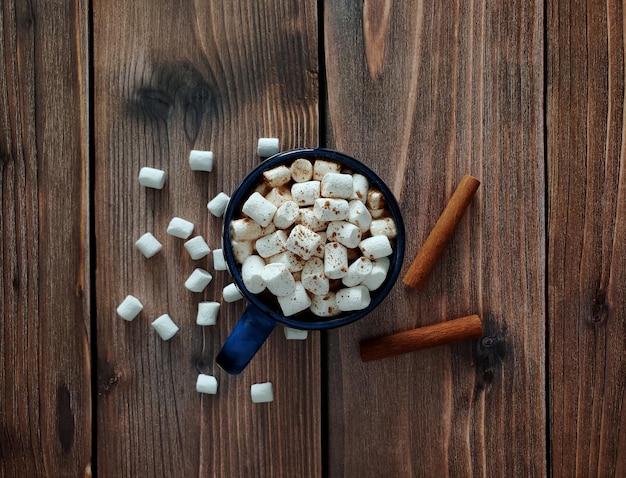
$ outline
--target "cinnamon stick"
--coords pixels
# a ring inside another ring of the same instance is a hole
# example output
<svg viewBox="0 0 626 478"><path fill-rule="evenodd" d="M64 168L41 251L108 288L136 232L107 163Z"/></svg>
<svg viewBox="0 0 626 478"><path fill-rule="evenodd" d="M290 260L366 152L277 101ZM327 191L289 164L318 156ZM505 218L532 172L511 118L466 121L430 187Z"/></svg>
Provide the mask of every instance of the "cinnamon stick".
<svg viewBox="0 0 626 478"><path fill-rule="evenodd" d="M360 353L363 362L370 361L437 346L456 343L479 338L483 335L481 318L476 314L456 319L399 333L387 336L367 339L360 343Z"/></svg>
<svg viewBox="0 0 626 478"><path fill-rule="evenodd" d="M439 260L457 225L470 203L475 192L480 184L479 180L469 175L465 175L460 182L412 264L403 279L403 283L420 291L425 285L430 274Z"/></svg>

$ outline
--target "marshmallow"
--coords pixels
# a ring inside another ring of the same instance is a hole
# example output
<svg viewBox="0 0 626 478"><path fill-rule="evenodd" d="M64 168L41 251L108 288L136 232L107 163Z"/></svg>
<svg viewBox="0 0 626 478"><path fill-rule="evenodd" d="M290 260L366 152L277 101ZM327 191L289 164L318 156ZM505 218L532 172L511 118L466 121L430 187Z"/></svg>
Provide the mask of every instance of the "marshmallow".
<svg viewBox="0 0 626 478"><path fill-rule="evenodd" d="M138 249L146 258L151 258L162 249L162 244L149 232L144 234L135 242L134 247Z"/></svg>
<svg viewBox="0 0 626 478"><path fill-rule="evenodd" d="M168 314L163 314L152 322L151 325L163 340L169 340L179 331L179 327L176 325Z"/></svg>
<svg viewBox="0 0 626 478"><path fill-rule="evenodd" d="M257 154L259 157L266 158L272 156L280 152L279 138L259 138L257 145Z"/></svg>
<svg viewBox="0 0 626 478"><path fill-rule="evenodd" d="M385 257L372 261L372 269L369 275L363 280L361 284L367 287L371 291L377 290L384 282L387 276L390 265L390 261L388 257Z"/></svg>
<svg viewBox="0 0 626 478"><path fill-rule="evenodd" d="M368 259L361 256L351 264L348 268L348 272L344 278L343 276L342 282L345 286L349 287L353 287L360 284L368 277L371 272L373 267L372 262Z"/></svg>
<svg viewBox="0 0 626 478"><path fill-rule="evenodd" d="M356 173L352 175L353 185L353 192L349 199L356 199L365 202L367 198L367 194L369 189L369 182L367 178L360 174Z"/></svg>
<svg viewBox="0 0 626 478"><path fill-rule="evenodd" d="M313 231L301 225L295 225L285 243L285 247L290 251L306 260L308 260L316 250L321 242L321 237Z"/></svg>
<svg viewBox="0 0 626 478"><path fill-rule="evenodd" d="M309 181L312 179L313 171L313 167L312 163L308 160L303 158L299 158L292 163L290 168L292 180L297 183Z"/></svg>
<svg viewBox="0 0 626 478"><path fill-rule="evenodd" d="M263 196L267 195L270 192L271 188L264 182L260 182L255 188L253 192L257 192Z"/></svg>
<svg viewBox="0 0 626 478"><path fill-rule="evenodd" d="M390 217L385 217L387 218L377 219L372 221L370 227L371 236L384 235L390 238L395 238L397 235L397 229L395 221Z"/></svg>
<svg viewBox="0 0 626 478"><path fill-rule="evenodd" d="M273 390L271 382L267 382L265 383L259 383L251 385L251 399L253 403L264 403L273 401Z"/></svg>
<svg viewBox="0 0 626 478"><path fill-rule="evenodd" d="M232 239L236 241L253 241L264 235L261 227L257 222L250 218L241 218L230 221L230 234Z"/></svg>
<svg viewBox="0 0 626 478"><path fill-rule="evenodd" d="M280 229L285 229L290 227L295 222L299 215L300 211L298 205L294 201L288 200L278 207L273 220L275 226Z"/></svg>
<svg viewBox="0 0 626 478"><path fill-rule="evenodd" d="M117 314L125 320L127 321L131 321L140 313L143 308L142 303L135 297L131 295L128 295L117 308Z"/></svg>
<svg viewBox="0 0 626 478"><path fill-rule="evenodd" d="M257 294L265 290L265 284L262 278L262 274L265 266L264 260L260 257L256 255L250 255L244 262L241 270L241 274L244 284L249 291L254 294Z"/></svg>
<svg viewBox="0 0 626 478"><path fill-rule="evenodd" d="M291 316L309 308L311 301L307 292L301 282L295 282L295 286L294 290L291 294L283 296L276 296L284 316Z"/></svg>
<svg viewBox="0 0 626 478"><path fill-rule="evenodd" d="M198 309L196 321L196 325L204 326L215 325L216 323L219 310L220 306L220 302L199 302L198 305Z"/></svg>
<svg viewBox="0 0 626 478"><path fill-rule="evenodd" d="M367 194L367 204L369 209L376 210L383 209L385 205L385 201L384 196L379 190L374 189L370 189Z"/></svg>
<svg viewBox="0 0 626 478"><path fill-rule="evenodd" d="M282 230L278 230L278 231L258 239L255 244L256 251L261 257L266 258L273 256L282 252L286 249L285 243L287 239L287 233Z"/></svg>
<svg viewBox="0 0 626 478"><path fill-rule="evenodd" d="M368 288L364 286L358 286L341 289L336 294L336 301L338 309L345 312L365 309L370 305L371 300Z"/></svg>
<svg viewBox="0 0 626 478"><path fill-rule="evenodd" d="M184 243L184 247L188 252L192 260L198 260L208 255L210 251L209 247L202 236L197 236L189 240Z"/></svg>
<svg viewBox="0 0 626 478"><path fill-rule="evenodd" d="M287 340L303 340L307 339L308 335L308 331L306 330L297 329L285 326L283 329L284 330L284 334Z"/></svg>
<svg viewBox="0 0 626 478"><path fill-rule="evenodd" d="M222 248L213 250L213 264L214 270L218 271L222 271L227 270L227 266Z"/></svg>
<svg viewBox="0 0 626 478"><path fill-rule="evenodd" d="M359 200L353 200L349 202L349 211L347 221L358 226L361 232L365 232L369 229L372 219L371 214L367 208L364 203Z"/></svg>
<svg viewBox="0 0 626 478"><path fill-rule="evenodd" d="M159 169L152 168L148 167L142 167L139 174L139 182L141 186L157 189L162 189L164 185L165 181L165 172Z"/></svg>
<svg viewBox="0 0 626 478"><path fill-rule="evenodd" d="M290 188L286 186L282 186L273 188L265 195L264 195L266 199L278 208L287 202L292 200L292 197Z"/></svg>
<svg viewBox="0 0 626 478"><path fill-rule="evenodd" d="M170 222L167 228L167 233L173 236L183 239L187 239L192 233L194 229L194 224L184 219L178 217L174 217Z"/></svg>
<svg viewBox="0 0 626 478"><path fill-rule="evenodd" d="M262 175L265 182L269 187L274 188L287 184L291 179L291 172L289 168L284 165L280 165L272 169L264 171Z"/></svg>
<svg viewBox="0 0 626 478"><path fill-rule="evenodd" d="M262 227L268 226L272 220L277 208L274 204L267 200L258 192L253 192L243 205L242 212L255 221Z"/></svg>
<svg viewBox="0 0 626 478"><path fill-rule="evenodd" d="M350 198L353 193L353 180L351 174L331 173L327 173L321 181L321 186L320 191L322 197L337 198Z"/></svg>
<svg viewBox="0 0 626 478"><path fill-rule="evenodd" d="M321 181L326 173L340 173L340 164L333 162L321 159L317 159L314 163L313 168L313 180L317 180Z"/></svg>
<svg viewBox="0 0 626 478"><path fill-rule="evenodd" d="M211 172L213 167L213 153L209 151L191 150L189 156L189 163L191 170L200 171Z"/></svg>
<svg viewBox="0 0 626 478"><path fill-rule="evenodd" d="M323 259L324 257L325 245L327 241L327 232L325 231L321 231L317 234L321 237L320 242L313 254L313 256L318 257Z"/></svg>
<svg viewBox="0 0 626 478"><path fill-rule="evenodd" d="M207 205L207 207L211 214L217 217L221 217L224 213L226 209L230 199L228 195L223 192L219 192Z"/></svg>
<svg viewBox="0 0 626 478"><path fill-rule="evenodd" d="M293 200L300 206L314 205L316 199L320 198L320 181L305 181L307 182L295 183L291 187L291 193Z"/></svg>
<svg viewBox="0 0 626 478"><path fill-rule="evenodd" d="M316 215L313 208L300 208L299 216L297 222L303 226L315 232L320 232L326 229L328 223L319 219Z"/></svg>
<svg viewBox="0 0 626 478"><path fill-rule="evenodd" d="M370 259L377 259L391 255L393 251L391 244L388 237L383 235L373 236L361 241L358 246L364 256Z"/></svg>
<svg viewBox="0 0 626 478"><path fill-rule="evenodd" d="M236 262L242 265L246 258L253 254L253 243L250 241L231 241L231 248Z"/></svg>
<svg viewBox="0 0 626 478"><path fill-rule="evenodd" d="M199 373L196 384L196 389L198 393L202 393L216 395L218 387L218 383L215 377L210 375L200 374Z"/></svg>
<svg viewBox="0 0 626 478"><path fill-rule="evenodd" d="M298 272L302 270L306 262L306 261L297 255L290 251L284 251L280 253L270 257L267 259L268 263L282 263L286 265L291 273Z"/></svg>
<svg viewBox="0 0 626 478"><path fill-rule="evenodd" d="M224 301L229 303L237 301L243 298L243 296L237 287L235 283L231 283L223 288L222 294Z"/></svg>
<svg viewBox="0 0 626 478"><path fill-rule="evenodd" d="M264 266L261 277L269 291L277 297L291 295L295 290L295 280L293 276L286 265L282 263L271 263Z"/></svg>
<svg viewBox="0 0 626 478"><path fill-rule="evenodd" d="M211 281L212 277L210 273L200 268L196 268L188 278L185 282L185 287L189 290L193 292L202 292Z"/></svg>
<svg viewBox="0 0 626 478"><path fill-rule="evenodd" d="M327 230L327 237L329 241L339 242L348 248L356 248L361 240L361 230L356 225L343 221L335 221L329 223Z"/></svg>
<svg viewBox="0 0 626 478"><path fill-rule="evenodd" d="M383 208L384 209L373 209L369 209L370 214L373 219L378 219L382 218L387 215L387 211Z"/></svg>
<svg viewBox="0 0 626 478"><path fill-rule="evenodd" d="M348 270L347 248L338 242L330 242L325 245L324 266L324 274L330 279L341 279L347 274Z"/></svg>
<svg viewBox="0 0 626 478"><path fill-rule="evenodd" d="M336 299L336 294L333 292L329 292L328 294L322 295L312 295L311 300L310 309L313 314L320 317L332 317L337 315L341 313L337 306Z"/></svg>
<svg viewBox="0 0 626 478"><path fill-rule="evenodd" d="M323 221L337 221L347 219L349 214L349 203L344 199L324 198L320 198L315 200L313 211L317 218Z"/></svg>
<svg viewBox="0 0 626 478"><path fill-rule="evenodd" d="M261 233L262 233L261 237L263 237L271 234L275 232L276 231L276 227L273 222L269 222L271 223L267 226L261 228Z"/></svg>
<svg viewBox="0 0 626 478"><path fill-rule="evenodd" d="M302 270L301 278L301 282L305 289L316 295L323 295L329 293L329 279L324 274L324 261L317 257L313 257L307 261Z"/></svg>

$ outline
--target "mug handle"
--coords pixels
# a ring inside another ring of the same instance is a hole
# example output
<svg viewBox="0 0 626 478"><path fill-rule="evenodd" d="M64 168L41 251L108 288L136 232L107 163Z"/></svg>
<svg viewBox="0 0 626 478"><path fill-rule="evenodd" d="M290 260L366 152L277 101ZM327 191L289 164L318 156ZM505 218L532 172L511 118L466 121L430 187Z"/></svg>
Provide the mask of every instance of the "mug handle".
<svg viewBox="0 0 626 478"><path fill-rule="evenodd" d="M249 304L230 334L216 358L216 363L224 370L228 373L235 375L240 373L246 366L257 352L276 326L276 321L269 317L253 304Z"/></svg>

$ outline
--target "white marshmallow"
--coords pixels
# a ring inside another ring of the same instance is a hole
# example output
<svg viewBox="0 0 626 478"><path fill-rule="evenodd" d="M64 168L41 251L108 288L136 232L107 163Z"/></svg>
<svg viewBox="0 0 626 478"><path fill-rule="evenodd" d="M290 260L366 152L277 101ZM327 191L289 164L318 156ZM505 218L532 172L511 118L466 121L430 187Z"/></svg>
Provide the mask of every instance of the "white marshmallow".
<svg viewBox="0 0 626 478"><path fill-rule="evenodd" d="M321 181L321 187L320 191L322 197L337 198L349 198L353 193L353 182L352 175L348 174L334 173L327 173Z"/></svg>
<svg viewBox="0 0 626 478"><path fill-rule="evenodd" d="M375 210L379 210L384 208L385 204L385 199L383 194L379 190L373 189L369 189L367 196L367 204L370 209Z"/></svg>
<svg viewBox="0 0 626 478"><path fill-rule="evenodd" d="M202 374L199 374L197 380L196 385L196 389L198 393L210 394L214 395L217 393L218 385L217 379L214 376Z"/></svg>
<svg viewBox="0 0 626 478"><path fill-rule="evenodd" d="M303 226L315 232L320 232L326 229L328 222L320 220L316 215L313 208L300 208L299 216L297 222Z"/></svg>
<svg viewBox="0 0 626 478"><path fill-rule="evenodd" d="M337 306L340 310L345 312L365 309L370 305L371 300L368 288L364 286L357 286L342 289L337 292L336 297Z"/></svg>
<svg viewBox="0 0 626 478"><path fill-rule="evenodd" d="M211 172L213 168L213 154L211 151L191 150L189 156L189 163L191 170L200 171Z"/></svg>
<svg viewBox="0 0 626 478"><path fill-rule="evenodd" d="M223 192L219 192L207 205L207 207L211 214L217 217L222 217L227 207L230 200L229 196Z"/></svg>
<svg viewBox="0 0 626 478"><path fill-rule="evenodd" d="M202 326L208 326L216 324L217 318L219 312L220 304L219 302L199 302L198 305L198 309L196 321L196 324Z"/></svg>
<svg viewBox="0 0 626 478"><path fill-rule="evenodd" d="M310 258L317 249L321 241L321 237L313 231L301 225L295 225L290 234L284 246L290 251L306 260Z"/></svg>
<svg viewBox="0 0 626 478"><path fill-rule="evenodd" d="M293 201L297 203L300 206L314 205L316 199L320 198L320 181L305 181L307 182L295 183L291 186L291 193Z"/></svg>
<svg viewBox="0 0 626 478"><path fill-rule="evenodd" d="M142 303L135 297L131 295L127 295L127 297L121 302L117 308L117 314L125 320L127 321L131 321L140 313L143 308Z"/></svg>
<svg viewBox="0 0 626 478"><path fill-rule="evenodd" d="M397 235L397 227L395 221L390 217L385 218L373 220L370 226L370 231L373 236L380 235L384 235L390 238L395 238Z"/></svg>
<svg viewBox="0 0 626 478"><path fill-rule="evenodd" d="M391 255L393 251L391 244L388 237L383 235L378 236L372 236L361 241L358 246L361 250L364 256L370 259L377 259Z"/></svg>
<svg viewBox="0 0 626 478"><path fill-rule="evenodd" d="M184 243L184 247L188 252L192 260L198 260L204 257L210 253L210 249L202 236L196 236L189 240Z"/></svg>
<svg viewBox="0 0 626 478"><path fill-rule="evenodd" d="M292 200L292 197L290 188L286 186L279 186L271 189L264 197L275 206L279 208L285 203Z"/></svg>
<svg viewBox="0 0 626 478"><path fill-rule="evenodd" d="M348 248L353 248L357 247L361 240L361 230L355 225L351 223L343 221L335 221L329 223L327 230L327 237L329 241L339 242Z"/></svg>
<svg viewBox="0 0 626 478"><path fill-rule="evenodd" d="M291 295L295 290L296 281L286 265L282 263L273 263L265 265L261 276L268 290L277 297Z"/></svg>
<svg viewBox="0 0 626 478"><path fill-rule="evenodd" d="M255 221L263 227L268 226L271 222L276 211L277 207L257 192L253 192L243 205L242 212Z"/></svg>
<svg viewBox="0 0 626 478"><path fill-rule="evenodd" d="M301 278L301 282L305 289L316 295L323 295L329 293L329 279L324 274L324 261L317 257L313 257L307 261L302 270Z"/></svg>
<svg viewBox="0 0 626 478"><path fill-rule="evenodd" d="M237 287L235 283L231 283L224 287L222 292L222 296L225 302L231 303L239 300L243 298L242 294Z"/></svg>
<svg viewBox="0 0 626 478"><path fill-rule="evenodd" d="M278 138L259 138L257 145L257 154L259 157L266 158L274 155L280 152L280 143Z"/></svg>
<svg viewBox="0 0 626 478"><path fill-rule="evenodd" d="M308 336L308 331L306 330L297 329L285 326L284 325L283 331L284 329L284 334L287 340L306 340Z"/></svg>
<svg viewBox="0 0 626 478"><path fill-rule="evenodd" d="M251 385L251 399L253 403L264 403L273 401L273 390L271 382L267 382L265 383L259 383Z"/></svg>
<svg viewBox="0 0 626 478"><path fill-rule="evenodd" d="M314 163L313 168L313 179L321 181L326 173L339 173L341 168L340 164L333 162L321 159L317 159Z"/></svg>
<svg viewBox="0 0 626 478"><path fill-rule="evenodd" d="M224 255L223 250L222 248L213 250L213 264L214 270L218 271L222 271L227 270L227 266Z"/></svg>
<svg viewBox="0 0 626 478"><path fill-rule="evenodd" d="M265 284L262 278L262 274L265 266L265 261L260 257L256 255L252 255L246 259L242 265L241 274L244 284L249 291L254 294L257 294L265 290Z"/></svg>
<svg viewBox="0 0 626 478"><path fill-rule="evenodd" d="M287 233L282 230L278 230L278 231L258 239L255 244L255 247L259 255L264 258L268 258L286 250Z"/></svg>
<svg viewBox="0 0 626 478"><path fill-rule="evenodd" d="M366 201L369 188L369 183L368 179L364 176L356 173L352 175L353 183L353 192L350 197L350 199L355 199L364 202Z"/></svg>
<svg viewBox="0 0 626 478"><path fill-rule="evenodd" d="M286 265L291 273L298 272L302 270L306 262L305 260L290 251L284 251L280 253L270 257L267 259L268 263L282 263Z"/></svg>
<svg viewBox="0 0 626 478"><path fill-rule="evenodd" d="M356 286L360 284L368 277L371 272L373 267L372 262L368 259L361 256L352 263L348 268L348 272L344 278L343 276L342 282L345 286L350 287Z"/></svg>
<svg viewBox="0 0 626 478"><path fill-rule="evenodd" d="M185 282L185 287L189 290L193 292L202 292L212 280L212 275L203 269L197 267L188 278Z"/></svg>
<svg viewBox="0 0 626 478"><path fill-rule="evenodd" d="M323 221L338 221L347 219L349 214L349 203L344 199L324 198L320 198L315 200L313 211L317 218Z"/></svg>
<svg viewBox="0 0 626 478"><path fill-rule="evenodd" d="M230 231L231 239L235 241L254 241L263 235L262 227L257 222L250 218L241 218L230 221Z"/></svg>
<svg viewBox="0 0 626 478"><path fill-rule="evenodd" d="M372 269L369 275L363 280L361 284L367 287L371 291L377 290L384 282L387 276L390 265L390 261L388 257L385 257L372 261Z"/></svg>
<svg viewBox="0 0 626 478"><path fill-rule="evenodd" d="M349 211L347 221L351 223L356 225L362 231L360 232L365 232L369 229L372 219L371 215L364 203L359 200L353 200L349 202Z"/></svg>
<svg viewBox="0 0 626 478"><path fill-rule="evenodd" d="M139 174L139 182L141 186L157 189L162 189L165 183L165 173L163 170L147 167L142 167Z"/></svg>
<svg viewBox="0 0 626 478"><path fill-rule="evenodd" d="M236 262L242 265L246 258L253 254L253 243L250 241L231 241L231 248Z"/></svg>
<svg viewBox="0 0 626 478"><path fill-rule="evenodd" d="M163 314L152 322L151 325L163 340L169 340L179 331L179 327L176 325L168 314Z"/></svg>
<svg viewBox="0 0 626 478"><path fill-rule="evenodd" d="M329 292L328 294L322 295L312 295L310 309L313 314L320 317L332 317L337 315L341 313L337 306L336 299L336 294L333 292Z"/></svg>
<svg viewBox="0 0 626 478"><path fill-rule="evenodd" d="M146 258L151 258L162 249L162 244L149 232L144 234L135 242L134 247L138 249Z"/></svg>
<svg viewBox="0 0 626 478"><path fill-rule="evenodd" d="M329 242L325 245L324 266L324 274L330 279L341 279L348 273L348 260L346 247L337 242Z"/></svg>
<svg viewBox="0 0 626 478"><path fill-rule="evenodd" d="M321 238L320 243L313 254L314 257L324 258L325 246L325 245L327 241L327 232L325 231L319 231L321 232L317 232L320 237Z"/></svg>
<svg viewBox="0 0 626 478"><path fill-rule="evenodd" d="M292 180L298 183L312 180L313 171L313 167L312 163L308 160L303 158L299 158L292 163L290 168Z"/></svg>
<svg viewBox="0 0 626 478"><path fill-rule="evenodd" d="M301 282L295 282L295 289L291 294L284 296L278 296L277 299L282 311L283 315L288 317L296 314L309 308L311 302L310 298Z"/></svg>
<svg viewBox="0 0 626 478"><path fill-rule="evenodd" d="M299 215L299 208L296 202L291 201L287 201L280 205L275 215L273 221L275 226L280 229L285 229L290 227L295 222Z"/></svg>
<svg viewBox="0 0 626 478"><path fill-rule="evenodd" d="M274 188L287 184L291 179L291 172L289 168L283 164L272 169L264 171L262 175L265 182L269 187Z"/></svg>
<svg viewBox="0 0 626 478"><path fill-rule="evenodd" d="M187 239L192 233L194 229L194 224L186 220L179 217L174 217L170 222L167 228L167 233L175 237L183 239Z"/></svg>
<svg viewBox="0 0 626 478"><path fill-rule="evenodd" d="M384 209L372 209L370 208L369 210L370 214L373 219L379 219L384 217L387 213L388 212Z"/></svg>

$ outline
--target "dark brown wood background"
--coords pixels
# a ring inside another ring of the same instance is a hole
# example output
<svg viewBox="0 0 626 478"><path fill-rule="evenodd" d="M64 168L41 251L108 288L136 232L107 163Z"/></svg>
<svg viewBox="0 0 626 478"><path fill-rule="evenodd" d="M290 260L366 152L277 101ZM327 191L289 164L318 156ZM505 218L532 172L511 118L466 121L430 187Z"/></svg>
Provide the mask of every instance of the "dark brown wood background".
<svg viewBox="0 0 626 478"><path fill-rule="evenodd" d="M0 476L218 476L223 477L626 476L626 164L624 8L621 2L537 2L303 1L8 1L0 6L0 267ZM212 361L245 304L223 304L217 327L200 328L194 321L198 301L219 299L229 277L218 272L205 294L190 294L182 284L196 265L212 270L211 259L191 262L180 241L164 233L173 215L191 220L213 248L219 247L221 221L207 214L206 202L220 191L230 192L256 162L256 138L277 135L283 149L320 145L351 153L373 168L392 187L403 209L409 239L404 273L463 173L473 174L483 182L445 254L421 294L399 283L381 307L364 320L339 330L310 334L306 342L286 341L279 327L240 377L227 376ZM475 312L484 318L485 339L362 364L357 343L363 338L438 322ZM212 174L192 173L186 163L189 149L213 149L217 165ZM161 192L138 187L137 176L142 165L167 170L167 185ZM166 311L182 327L170 342L160 341L148 323ZM162 253L147 261L131 245L145 231L152 231L164 244ZM115 309L128 293L141 297L145 310L130 324L116 316ZM276 399L269 405L250 404L250 383L273 381ZM220 384L216 397L194 391L198 371L215 374Z"/></svg>

